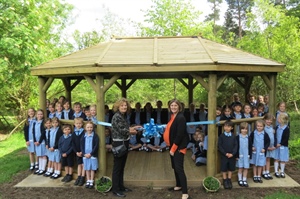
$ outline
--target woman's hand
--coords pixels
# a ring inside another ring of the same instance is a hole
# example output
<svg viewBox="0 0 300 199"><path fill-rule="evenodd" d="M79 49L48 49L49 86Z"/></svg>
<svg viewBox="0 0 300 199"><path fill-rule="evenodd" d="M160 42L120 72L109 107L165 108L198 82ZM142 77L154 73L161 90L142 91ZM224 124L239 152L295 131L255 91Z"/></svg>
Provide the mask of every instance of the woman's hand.
<svg viewBox="0 0 300 199"><path fill-rule="evenodd" d="M170 155L173 156L174 156L174 152L170 151Z"/></svg>

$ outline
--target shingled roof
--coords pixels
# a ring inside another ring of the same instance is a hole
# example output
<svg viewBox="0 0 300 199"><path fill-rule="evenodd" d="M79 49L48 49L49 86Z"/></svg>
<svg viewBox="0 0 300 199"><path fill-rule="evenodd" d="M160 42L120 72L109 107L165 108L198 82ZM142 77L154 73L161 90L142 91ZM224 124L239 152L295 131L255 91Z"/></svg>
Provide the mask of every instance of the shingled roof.
<svg viewBox="0 0 300 199"><path fill-rule="evenodd" d="M31 69L31 74L38 76L81 76L85 74L102 73L110 76L115 73L125 73L135 76L142 73L144 78L156 76L158 77L167 73L181 74L184 76L185 72L198 72L200 73L212 71L220 71L238 73L259 73L280 72L284 71L285 65L271 60L254 55L232 47L195 36L188 37L140 37L114 38L107 42L99 44L53 60L38 66Z"/></svg>

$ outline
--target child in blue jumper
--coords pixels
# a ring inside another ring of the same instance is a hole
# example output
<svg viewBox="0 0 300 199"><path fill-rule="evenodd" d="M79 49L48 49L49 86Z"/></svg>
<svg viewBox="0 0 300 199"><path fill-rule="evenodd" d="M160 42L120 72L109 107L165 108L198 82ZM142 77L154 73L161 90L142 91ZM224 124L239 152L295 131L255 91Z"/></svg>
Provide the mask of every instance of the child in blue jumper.
<svg viewBox="0 0 300 199"><path fill-rule="evenodd" d="M218 150L220 151L221 155L221 169L223 177L223 184L225 189L232 189L232 183L231 181L232 173L235 169L235 158L237 151L238 148L236 139L234 133L232 133L234 125L230 120L227 120L224 124L223 129L224 127L224 133L223 133L219 136L218 143Z"/></svg>
<svg viewBox="0 0 300 199"><path fill-rule="evenodd" d="M72 176L74 163L74 156L72 144L72 136L71 131L72 133L72 129L71 125L67 124L66 124L62 127L64 135L60 137L58 147L62 157L62 166L65 167L66 176L60 181L65 182L69 182L72 180Z"/></svg>

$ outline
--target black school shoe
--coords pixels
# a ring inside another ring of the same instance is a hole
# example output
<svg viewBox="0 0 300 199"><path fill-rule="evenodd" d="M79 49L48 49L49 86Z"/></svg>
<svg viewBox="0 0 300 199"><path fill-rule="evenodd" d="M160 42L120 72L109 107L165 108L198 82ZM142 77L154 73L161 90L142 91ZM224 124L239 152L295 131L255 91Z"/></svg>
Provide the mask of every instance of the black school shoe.
<svg viewBox="0 0 300 199"><path fill-rule="evenodd" d="M268 174L263 174L262 177L267 180L269 180L269 178Z"/></svg>
<svg viewBox="0 0 300 199"><path fill-rule="evenodd" d="M232 184L231 179L227 179L228 181L229 189L232 189L233 185Z"/></svg>
<svg viewBox="0 0 300 199"><path fill-rule="evenodd" d="M228 179L223 179L223 183L224 189L229 189L229 184Z"/></svg>
<svg viewBox="0 0 300 199"><path fill-rule="evenodd" d="M74 183L75 186L78 186L79 184L79 182L81 178L81 176L78 176L78 177Z"/></svg>
<svg viewBox="0 0 300 199"><path fill-rule="evenodd" d="M258 183L258 177L253 177L253 179L254 183Z"/></svg>
<svg viewBox="0 0 300 199"><path fill-rule="evenodd" d="M259 183L263 183L262 179L260 178L262 177L257 177L257 182Z"/></svg>
<svg viewBox="0 0 300 199"><path fill-rule="evenodd" d="M239 180L238 183L239 186L243 187L244 185L243 181L241 180Z"/></svg>
<svg viewBox="0 0 300 199"><path fill-rule="evenodd" d="M68 174L67 175L65 181L66 183L72 181L72 175Z"/></svg>

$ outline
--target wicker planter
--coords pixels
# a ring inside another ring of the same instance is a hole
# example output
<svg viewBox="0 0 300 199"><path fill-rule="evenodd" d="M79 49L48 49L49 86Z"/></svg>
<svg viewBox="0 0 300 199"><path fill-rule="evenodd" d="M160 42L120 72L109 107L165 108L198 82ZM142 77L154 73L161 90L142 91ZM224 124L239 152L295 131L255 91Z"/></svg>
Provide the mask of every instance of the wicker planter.
<svg viewBox="0 0 300 199"><path fill-rule="evenodd" d="M112 181L109 177L105 176L104 176L99 179L95 181L95 187L96 191L100 192L101 193L106 193L110 191L112 187Z"/></svg>
<svg viewBox="0 0 300 199"><path fill-rule="evenodd" d="M203 182L203 186L207 193L208 192L216 192L220 189L221 185L220 181L216 178L211 176L209 177L204 178Z"/></svg>

